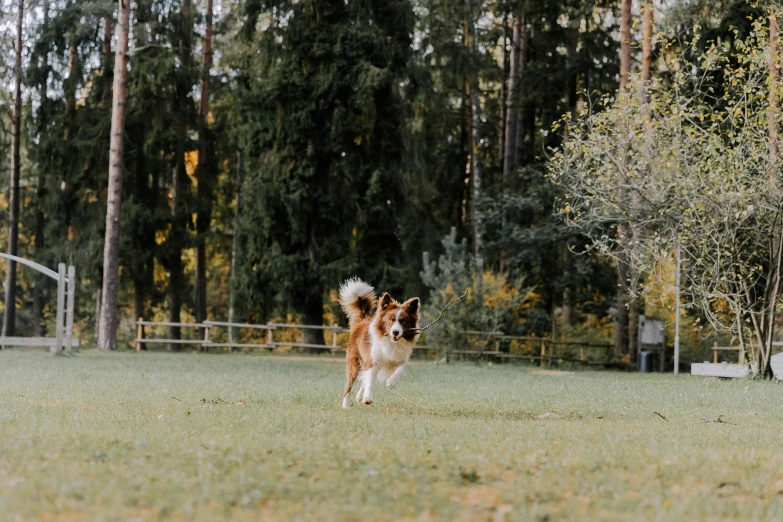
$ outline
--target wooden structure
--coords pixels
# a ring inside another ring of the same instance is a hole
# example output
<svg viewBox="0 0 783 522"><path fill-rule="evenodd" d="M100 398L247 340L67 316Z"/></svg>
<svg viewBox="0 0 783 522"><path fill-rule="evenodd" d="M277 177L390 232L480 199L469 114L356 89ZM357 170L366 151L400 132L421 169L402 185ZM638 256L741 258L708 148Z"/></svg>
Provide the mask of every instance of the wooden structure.
<svg viewBox="0 0 783 522"><path fill-rule="evenodd" d="M706 362L702 363L691 363L691 374L698 376L706 376L732 378L740 378L747 377L750 373L750 369L749 365L745 364L713 363Z"/></svg>
<svg viewBox="0 0 783 522"><path fill-rule="evenodd" d="M471 331L465 331L466 336L484 337L488 339L483 345L492 349L466 350L452 350L447 352L447 359L449 354L474 357L500 361L505 360L523 360L538 361L541 367L550 367L552 361L569 362L579 363L584 366L593 365L606 365L611 359L611 351L614 346L610 343L596 343L562 340L555 340L543 337L507 335L500 331L491 332ZM537 355L529 354L512 354L501 350L501 346L504 341L518 341L525 342L540 348L540 352L536 349ZM590 362L587 357L589 351L596 350L605 352L605 362L598 363ZM571 348L578 348L578 356L573 356L569 353L563 353Z"/></svg>
<svg viewBox="0 0 783 522"><path fill-rule="evenodd" d="M280 347L305 348L326 351L334 355L345 351L345 347L338 342L338 335L350 332L336 325L329 326L280 323L254 324L206 320L202 323L177 323L145 321L141 318L136 322L137 332L135 347L138 352L144 343L175 344L191 344L206 352L211 348L246 349L255 349L270 350ZM612 344L559 340L539 337L507 335L500 331L489 332L473 331L465 331L467 338L476 337L485 339L483 349L463 350L447 350L444 354L447 361L453 356L459 356L498 362L506 360L525 360L538 361L541 366L551 366L552 362L574 362L583 365L605 366L611 362ZM249 343L216 341L212 332L216 328L228 328L266 330L263 342ZM291 341L275 340L275 332L287 330L306 330L319 330L331 333L330 343L321 345ZM203 330L203 336L195 339L174 339L150 337L144 335L144 326L162 327L173 326ZM518 341L536 345L535 354L514 354L503 351L501 345L506 342ZM587 357L592 350L605 354L601 362L592 361ZM428 352L439 351L435 347L416 345L415 352Z"/></svg>
<svg viewBox="0 0 783 522"><path fill-rule="evenodd" d="M713 354L713 364L718 364L718 351L731 351L738 352L738 364L741 365L745 364L745 354L743 348L740 346L720 346L717 341L715 341L712 348Z"/></svg>
<svg viewBox="0 0 783 522"><path fill-rule="evenodd" d="M772 356L770 360L770 365L774 375L778 380L783 380L783 353L779 353Z"/></svg>
<svg viewBox="0 0 783 522"><path fill-rule="evenodd" d="M333 354L345 351L345 347L338 344L338 334L349 333L348 329L342 328L335 324L331 326L278 323L257 324L228 322L207 320L202 323L176 323L161 321L145 321L140 317L136 323L136 337L134 341L136 351L140 351L143 344L147 343L166 344L189 344L198 346L200 350L207 351L211 348L227 348L231 350L239 348L255 348L269 350L279 347L289 347L313 349L327 351ZM266 334L264 342L254 343L225 342L212 340L210 331L216 328L227 328L265 330ZM330 344L316 344L275 340L274 332L286 330L318 330L331 332ZM175 339L144 336L144 326L158 327L173 326L203 330L203 337L194 339ZM436 348L424 346L416 346L415 350L432 351Z"/></svg>
<svg viewBox="0 0 783 522"><path fill-rule="evenodd" d="M135 347L138 352L144 343L177 344L187 344L198 345L205 353L211 347L219 347L232 349L239 348L248 348L271 349L282 346L327 350L335 353L345 349L337 344L337 334L349 331L335 325L331 326L305 325L277 323L257 324L228 322L207 320L202 323L178 323L145 321L140 317L137 323L137 335L135 341ZM216 328L226 328L266 330L265 342L260 343L216 342L210 338L210 330ZM302 330L306 329L328 331L332 333L331 344L317 344L283 341L275 341L274 336L275 330L291 329ZM178 326L184 328L192 328L203 330L203 338L195 339L174 339L145 337L143 326Z"/></svg>
<svg viewBox="0 0 783 522"><path fill-rule="evenodd" d="M0 258L5 258L34 269L53 279L57 282L56 318L55 327L55 337L0 337L0 347L12 346L17 347L50 347L51 353L59 353L64 349L70 352L73 347L78 347L80 343L78 339L73 339L73 324L75 300L75 293L76 279L75 268L72 264L66 268L65 263L59 263L57 272L35 262L11 254L0 253Z"/></svg>

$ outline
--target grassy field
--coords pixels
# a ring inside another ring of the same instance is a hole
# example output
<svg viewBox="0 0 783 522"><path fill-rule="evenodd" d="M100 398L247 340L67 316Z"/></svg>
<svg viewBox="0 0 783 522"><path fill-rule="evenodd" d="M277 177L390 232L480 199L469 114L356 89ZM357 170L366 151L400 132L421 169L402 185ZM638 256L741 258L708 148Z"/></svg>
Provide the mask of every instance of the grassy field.
<svg viewBox="0 0 783 522"><path fill-rule="evenodd" d="M258 356L82 353L70 358L13 350L0 353L0 520L524 520L783 520L783 386L768 382L722 381L673 376L602 373L541 374L521 367L414 364L397 390L377 389L374 405L339 409L344 368L341 362L286 360ZM718 417L727 422L704 422Z"/></svg>

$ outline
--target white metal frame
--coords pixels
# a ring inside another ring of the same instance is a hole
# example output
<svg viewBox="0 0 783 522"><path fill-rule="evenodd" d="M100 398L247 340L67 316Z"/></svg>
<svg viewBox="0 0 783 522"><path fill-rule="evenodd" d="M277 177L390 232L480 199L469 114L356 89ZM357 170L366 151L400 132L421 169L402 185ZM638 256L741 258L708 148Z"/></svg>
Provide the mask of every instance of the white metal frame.
<svg viewBox="0 0 783 522"><path fill-rule="evenodd" d="M66 267L65 263L59 263L57 272L30 260L4 253L0 253L0 258L5 258L32 268L57 281L57 309L56 314L55 337L0 337L0 347L11 346L49 346L52 353L59 353L64 349L70 352L73 346L79 346L79 340L73 338L73 316L75 301L76 274L74 265Z"/></svg>

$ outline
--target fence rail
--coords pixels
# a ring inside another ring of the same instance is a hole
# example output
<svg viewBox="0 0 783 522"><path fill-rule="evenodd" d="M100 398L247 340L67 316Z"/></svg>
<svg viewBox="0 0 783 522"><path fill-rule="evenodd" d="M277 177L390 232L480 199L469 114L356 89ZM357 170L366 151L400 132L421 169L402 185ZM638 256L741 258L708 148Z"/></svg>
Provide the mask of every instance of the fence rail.
<svg viewBox="0 0 783 522"><path fill-rule="evenodd" d="M348 329L335 325L305 325L285 323L275 323L257 324L207 320L201 323L180 323L161 321L144 321L141 317L137 322L137 336L135 340L135 347L138 352L144 343L175 344L193 344L198 346L200 350L207 351L211 348L248 349L254 348L268 350L280 347L304 348L328 351L334 354L345 351L345 347L338 342L338 334L349 333ZM597 343L561 340L540 337L508 335L501 331L486 332L469 330L465 332L466 337L474 336L486 339L487 349L448 350L444 351L447 362L452 356L457 356L495 360L527 360L540 361L541 366L551 365L552 361L576 362L585 365L607 365L612 357L607 356L605 362L596 362L588 360L587 354L589 350L610 350L613 345L609 343ZM209 333L216 328L262 330L266 331L265 341L255 343L211 340ZM203 330L203 337L196 339L175 339L151 337L145 337L143 326L176 326ZM331 334L330 344L318 344L293 341L276 340L273 333L284 330L316 330ZM501 341L517 341L536 344L535 353L509 353L501 349ZM572 357L556 347L571 347L580 349L578 357ZM418 352L429 352L440 351L437 347L418 345L414 349Z"/></svg>

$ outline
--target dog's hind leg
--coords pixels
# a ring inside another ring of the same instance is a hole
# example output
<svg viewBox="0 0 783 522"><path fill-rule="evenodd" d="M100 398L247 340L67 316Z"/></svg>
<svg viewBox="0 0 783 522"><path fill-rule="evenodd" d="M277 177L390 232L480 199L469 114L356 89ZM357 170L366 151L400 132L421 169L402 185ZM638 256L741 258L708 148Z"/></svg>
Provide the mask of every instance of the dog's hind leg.
<svg viewBox="0 0 783 522"><path fill-rule="evenodd" d="M344 409L350 407L350 394L352 387L355 382L360 369L360 364L358 358L346 358L346 383L342 405Z"/></svg>

